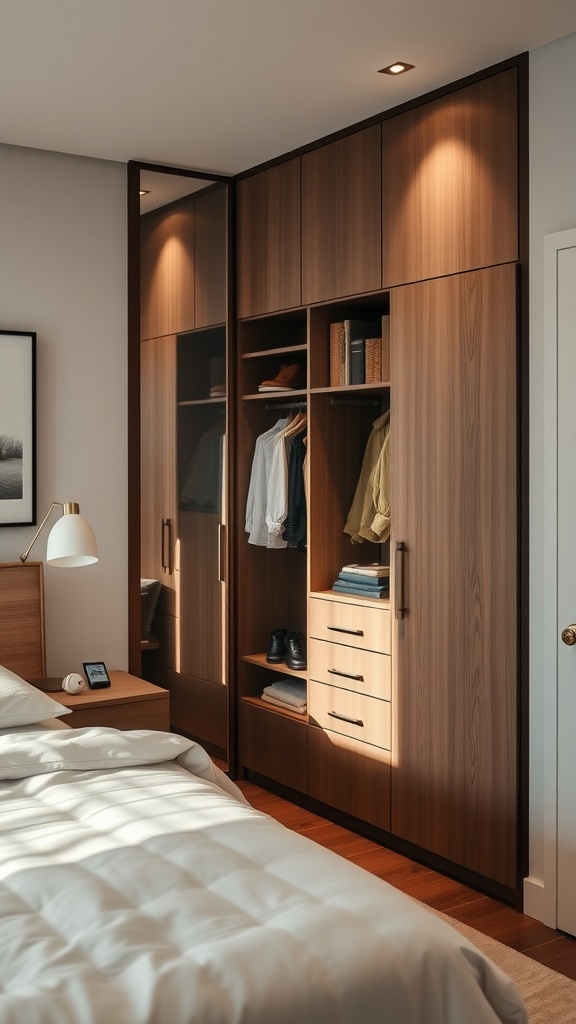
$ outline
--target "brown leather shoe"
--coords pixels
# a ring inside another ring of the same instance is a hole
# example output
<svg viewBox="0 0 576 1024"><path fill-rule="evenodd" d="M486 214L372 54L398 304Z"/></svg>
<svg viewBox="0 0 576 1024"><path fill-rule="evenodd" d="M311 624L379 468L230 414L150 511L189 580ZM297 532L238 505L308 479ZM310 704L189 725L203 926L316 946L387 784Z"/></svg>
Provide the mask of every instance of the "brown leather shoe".
<svg viewBox="0 0 576 1024"><path fill-rule="evenodd" d="M300 368L298 364L282 365L275 379L263 381L258 388L258 392L279 391L293 389L297 387L298 377L300 372Z"/></svg>

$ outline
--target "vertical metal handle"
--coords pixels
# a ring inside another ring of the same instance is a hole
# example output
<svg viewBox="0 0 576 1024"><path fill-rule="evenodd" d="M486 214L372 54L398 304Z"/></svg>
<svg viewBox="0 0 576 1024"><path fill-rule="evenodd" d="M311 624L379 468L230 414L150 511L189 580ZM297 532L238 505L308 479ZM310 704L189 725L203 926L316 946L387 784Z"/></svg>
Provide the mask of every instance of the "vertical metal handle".
<svg viewBox="0 0 576 1024"><path fill-rule="evenodd" d="M225 566L226 562L225 557L225 552L226 530L224 525L220 524L218 527L218 540L217 544L218 550L217 549L218 561L218 581L222 583L225 582Z"/></svg>
<svg viewBox="0 0 576 1024"><path fill-rule="evenodd" d="M173 569L172 564L172 522L170 518L162 519L161 553L162 568L165 574L172 574Z"/></svg>
<svg viewBox="0 0 576 1024"><path fill-rule="evenodd" d="M405 606L405 580L404 576L405 566L405 555L407 551L407 547L405 542L396 542L395 553L395 578L394 582L395 600L395 619L403 619L407 610Z"/></svg>

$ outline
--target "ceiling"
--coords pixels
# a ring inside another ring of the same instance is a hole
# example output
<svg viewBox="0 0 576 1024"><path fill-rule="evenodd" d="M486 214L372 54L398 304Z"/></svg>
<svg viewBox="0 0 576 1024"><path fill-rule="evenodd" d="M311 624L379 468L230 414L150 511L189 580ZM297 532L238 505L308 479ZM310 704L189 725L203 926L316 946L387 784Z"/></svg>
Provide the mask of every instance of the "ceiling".
<svg viewBox="0 0 576 1024"><path fill-rule="evenodd" d="M138 160L233 175L473 72L576 31L576 0L0 0L0 142L119 161ZM415 70L395 78L376 72L397 59L415 64Z"/></svg>

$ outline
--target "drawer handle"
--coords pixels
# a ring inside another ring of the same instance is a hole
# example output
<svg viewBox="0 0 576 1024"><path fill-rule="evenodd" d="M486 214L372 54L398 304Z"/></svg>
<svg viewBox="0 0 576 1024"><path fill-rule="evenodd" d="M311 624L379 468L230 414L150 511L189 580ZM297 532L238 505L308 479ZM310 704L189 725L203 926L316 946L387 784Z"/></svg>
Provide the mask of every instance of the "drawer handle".
<svg viewBox="0 0 576 1024"><path fill-rule="evenodd" d="M364 636L364 631L360 629L353 630L342 627L327 626L328 630L356 636Z"/></svg>
<svg viewBox="0 0 576 1024"><path fill-rule="evenodd" d="M332 717L350 724L355 725L360 727L364 727L363 721L359 719L355 719L333 711L329 711L328 716Z"/></svg>
<svg viewBox="0 0 576 1024"><path fill-rule="evenodd" d="M346 678L358 681L364 681L363 675L359 674L355 674L349 673L331 668L328 668L328 673L337 675Z"/></svg>

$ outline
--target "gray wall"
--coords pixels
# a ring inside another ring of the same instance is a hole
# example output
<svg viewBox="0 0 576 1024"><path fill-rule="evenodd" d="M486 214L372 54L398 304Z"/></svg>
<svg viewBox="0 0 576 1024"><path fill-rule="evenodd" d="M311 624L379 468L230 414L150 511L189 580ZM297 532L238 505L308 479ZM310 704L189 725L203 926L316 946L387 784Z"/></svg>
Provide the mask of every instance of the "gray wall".
<svg viewBox="0 0 576 1024"><path fill-rule="evenodd" d="M127 494L126 327L126 167L120 164L29 149L0 145L0 330L37 331L37 410L38 522L53 501L76 501L96 532L101 560L94 566L75 569L45 567L45 599L49 676L82 669L82 660L105 660L110 668L127 668ZM16 561L33 537L34 528L0 527L0 562ZM49 526L58 519L56 511L30 554L30 560L44 560Z"/></svg>

